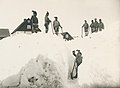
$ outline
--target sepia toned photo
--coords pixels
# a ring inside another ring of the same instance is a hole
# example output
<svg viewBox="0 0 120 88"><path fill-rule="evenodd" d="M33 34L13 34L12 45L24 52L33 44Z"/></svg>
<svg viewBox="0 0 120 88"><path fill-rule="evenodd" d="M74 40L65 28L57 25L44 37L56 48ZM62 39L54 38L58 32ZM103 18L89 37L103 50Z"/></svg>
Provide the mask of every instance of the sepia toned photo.
<svg viewBox="0 0 120 88"><path fill-rule="evenodd" d="M120 88L120 0L0 0L0 88Z"/></svg>

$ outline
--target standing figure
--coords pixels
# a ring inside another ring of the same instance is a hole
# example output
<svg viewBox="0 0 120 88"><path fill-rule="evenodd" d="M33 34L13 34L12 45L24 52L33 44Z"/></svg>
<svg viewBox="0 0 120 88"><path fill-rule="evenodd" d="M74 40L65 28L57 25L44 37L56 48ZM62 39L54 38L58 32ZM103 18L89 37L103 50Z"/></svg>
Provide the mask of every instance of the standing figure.
<svg viewBox="0 0 120 88"><path fill-rule="evenodd" d="M46 31L45 29L45 33L48 33L49 28L49 24L51 21L48 16L49 16L49 13L48 10L45 16L45 24L44 24Z"/></svg>
<svg viewBox="0 0 120 88"><path fill-rule="evenodd" d="M33 14L31 18L32 26L32 33L36 32L37 34L38 28L38 23L37 12L33 10L32 9Z"/></svg>
<svg viewBox="0 0 120 88"><path fill-rule="evenodd" d="M89 30L89 26L86 20L83 22L85 22L82 27L83 29L84 27L85 36L88 36Z"/></svg>
<svg viewBox="0 0 120 88"><path fill-rule="evenodd" d="M71 79L79 77L78 76L78 67L82 62L83 57L82 56L82 52L81 54L80 50L75 50L77 51L77 55L74 49L73 54L75 57L76 58L74 64L71 74ZM74 73L75 73L75 74L74 75Z"/></svg>
<svg viewBox="0 0 120 88"><path fill-rule="evenodd" d="M101 30L104 29L104 25L101 19L99 19L99 21L98 25L99 31L103 31Z"/></svg>
<svg viewBox="0 0 120 88"><path fill-rule="evenodd" d="M95 29L94 22L95 21L91 20L91 24L90 25L91 29L91 33L95 32Z"/></svg>
<svg viewBox="0 0 120 88"><path fill-rule="evenodd" d="M58 17L54 17L55 19L53 22L53 27L56 35L58 35L59 31L59 28L60 26L62 31L62 25L61 27L59 20L58 22Z"/></svg>
<svg viewBox="0 0 120 88"><path fill-rule="evenodd" d="M95 25L95 32L98 32L98 25L97 18L95 18L94 27Z"/></svg>

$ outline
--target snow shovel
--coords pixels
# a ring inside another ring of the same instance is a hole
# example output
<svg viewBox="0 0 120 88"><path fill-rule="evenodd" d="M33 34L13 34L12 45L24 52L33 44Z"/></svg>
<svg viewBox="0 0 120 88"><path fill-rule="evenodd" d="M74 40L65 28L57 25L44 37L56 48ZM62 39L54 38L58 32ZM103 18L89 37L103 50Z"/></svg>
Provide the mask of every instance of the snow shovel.
<svg viewBox="0 0 120 88"><path fill-rule="evenodd" d="M73 79L76 75L77 74L76 71L76 67L75 66L76 62L75 60L74 64L71 74L71 79Z"/></svg>

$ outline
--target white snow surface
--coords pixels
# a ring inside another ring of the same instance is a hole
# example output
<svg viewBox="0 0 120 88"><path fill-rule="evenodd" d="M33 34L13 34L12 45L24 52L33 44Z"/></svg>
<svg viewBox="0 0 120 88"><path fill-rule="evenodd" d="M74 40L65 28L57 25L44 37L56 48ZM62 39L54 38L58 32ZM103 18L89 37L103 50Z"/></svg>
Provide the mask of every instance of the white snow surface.
<svg viewBox="0 0 120 88"><path fill-rule="evenodd" d="M76 39L69 42L65 42L59 37L48 34L44 34L40 33L31 35L21 34L9 37L0 41L0 80L3 80L8 77L8 78L12 75L20 73L22 70L22 68L26 69L28 68L30 63L35 64L36 59L37 60L47 60L51 63L54 63L56 68L59 69L58 73L59 73L61 77L65 84L69 86L68 88L78 88L78 83L80 88L86 88L91 87L91 88L99 86L107 86L107 87L111 86L113 87L120 86L120 72L119 68L120 64L120 58L119 54L120 50L119 51L120 45L119 47L120 41L119 27L115 25L119 25L119 21L115 23L110 25L101 32L95 33L91 35L91 39L88 37L81 39L83 38L76 38ZM73 64L72 61L75 59L72 55L72 50L76 50L74 49L80 49L83 55L83 62L79 67L79 75L78 79L73 81L68 79L68 73L71 69ZM31 69L32 75L37 67L33 66L33 69ZM39 59L42 57L44 59ZM38 66L42 67L40 65L40 64ZM43 61L39 62L42 63L42 62Z"/></svg>
<svg viewBox="0 0 120 88"><path fill-rule="evenodd" d="M102 86L105 87L107 86L109 88L110 86L115 87L116 85L120 86L120 29L120 22L114 22L114 23L107 26L107 28L105 25L105 30L102 31L97 33L94 33L91 35L91 39L90 37L85 37L82 39L75 39L75 40L68 43L69 47L71 47L71 49L77 49L79 47L84 57L83 62L79 68L79 82L81 86L87 88L92 86L92 88L94 87L96 88L97 86L100 87Z"/></svg>
<svg viewBox="0 0 120 88"><path fill-rule="evenodd" d="M74 59L70 51L66 45L65 41L59 37L58 37L55 35L38 33L36 34L29 35L27 34L21 34L15 35L5 39L2 41L0 41L0 49L3 51L0 51L1 54L0 57L0 79L3 80L1 84L6 87L7 86L15 86L19 84L19 80L21 79L21 88L24 86L28 86L28 84L29 84L27 79L34 76L40 76L40 78L42 74L47 75L49 75L50 79L54 81L55 79L59 78L64 81L62 82L65 83L66 83L68 78L68 73L70 73L72 69L72 63ZM10 80L14 80L15 81L10 81ZM45 81L43 84L46 83ZM48 71L49 69L50 71L50 72ZM43 83L41 82L40 82L38 83ZM39 84L40 87L41 84ZM47 63L48 65L45 64ZM52 75L54 74L55 76ZM43 78L42 80L44 81ZM22 78L21 76L22 74Z"/></svg>

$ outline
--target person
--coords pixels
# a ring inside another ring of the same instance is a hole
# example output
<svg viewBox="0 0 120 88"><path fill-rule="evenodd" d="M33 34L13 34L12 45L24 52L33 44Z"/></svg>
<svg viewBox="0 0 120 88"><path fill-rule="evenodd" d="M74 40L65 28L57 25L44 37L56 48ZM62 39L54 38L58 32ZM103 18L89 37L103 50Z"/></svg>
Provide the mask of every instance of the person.
<svg viewBox="0 0 120 88"><path fill-rule="evenodd" d="M95 32L98 32L98 22L96 17L95 20L94 24L95 28Z"/></svg>
<svg viewBox="0 0 120 88"><path fill-rule="evenodd" d="M86 20L83 21L85 22L82 27L83 29L84 27L85 36L88 36L89 30L89 26Z"/></svg>
<svg viewBox="0 0 120 88"><path fill-rule="evenodd" d="M53 27L56 35L58 35L59 31L59 28L60 26L62 30L62 26L61 26L59 20L58 22L58 17L54 17L55 19L53 22Z"/></svg>
<svg viewBox="0 0 120 88"><path fill-rule="evenodd" d="M45 33L48 33L49 28L49 24L51 21L48 16L49 16L49 13L48 10L45 16L45 24L44 24L46 31L45 29Z"/></svg>
<svg viewBox="0 0 120 88"><path fill-rule="evenodd" d="M79 77L78 76L78 67L82 62L83 57L82 56L82 52L81 54L80 50L77 49L76 52L77 50L77 55L74 49L73 54L75 57L76 58L74 64L71 74L71 79ZM75 75L73 73L77 73ZM74 71L75 71L76 72L74 72Z"/></svg>
<svg viewBox="0 0 120 88"><path fill-rule="evenodd" d="M101 19L99 19L99 21L98 25L99 31L103 31L101 30L104 29L104 25Z"/></svg>
<svg viewBox="0 0 120 88"><path fill-rule="evenodd" d="M38 23L37 12L33 10L32 9L33 14L31 18L32 26L32 33L36 32L37 34L38 27Z"/></svg>
<svg viewBox="0 0 120 88"><path fill-rule="evenodd" d="M90 29L91 27L91 32L92 34L95 30L94 22L95 21L91 20Z"/></svg>

